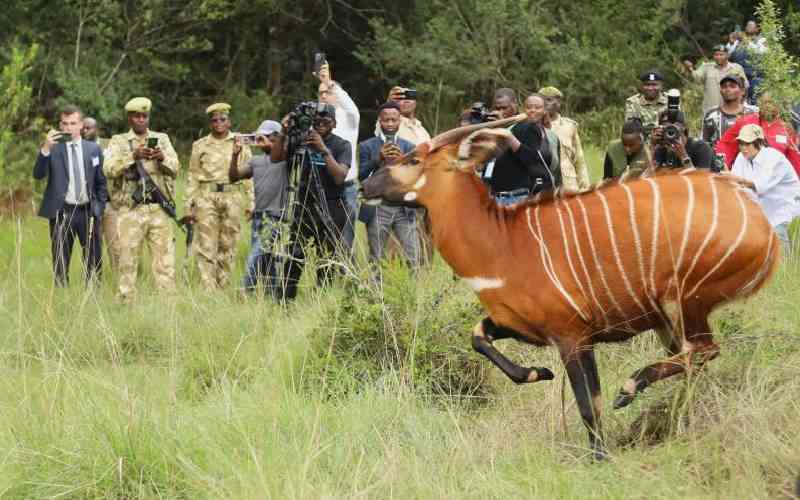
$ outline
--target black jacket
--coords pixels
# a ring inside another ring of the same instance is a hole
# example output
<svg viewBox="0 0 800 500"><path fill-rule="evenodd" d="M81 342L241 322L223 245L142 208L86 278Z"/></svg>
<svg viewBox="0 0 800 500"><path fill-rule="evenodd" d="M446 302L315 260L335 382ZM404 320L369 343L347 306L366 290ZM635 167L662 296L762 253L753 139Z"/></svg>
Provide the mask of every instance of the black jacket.
<svg viewBox="0 0 800 500"><path fill-rule="evenodd" d="M67 148L66 144L60 142L52 148L49 155L45 156L39 152L33 171L33 178L38 179L47 178L47 184L38 215L48 219L55 218L58 211L63 208L69 183ZM81 144L85 177L88 187L88 196L92 215L98 218L102 216L108 197L106 179L103 173L103 154L101 148L95 143L83 140Z"/></svg>

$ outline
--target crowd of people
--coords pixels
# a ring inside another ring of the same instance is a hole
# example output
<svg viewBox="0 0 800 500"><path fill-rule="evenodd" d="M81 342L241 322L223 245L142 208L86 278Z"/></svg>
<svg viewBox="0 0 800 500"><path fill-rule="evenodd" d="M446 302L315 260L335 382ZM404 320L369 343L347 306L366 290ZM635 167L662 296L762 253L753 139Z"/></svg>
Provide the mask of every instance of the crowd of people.
<svg viewBox="0 0 800 500"><path fill-rule="evenodd" d="M395 85L379 109L373 136L357 142L361 112L324 63L315 74L320 82L310 121L300 126L302 112L295 111L278 120L265 120L252 135L232 133L232 106L221 102L206 108L210 133L193 143L187 174L182 218L176 215L175 181L181 165L168 135L149 129L153 102L140 96L124 105L130 129L107 140L98 138L98 123L74 106L63 107L59 114L59 129L48 133L35 162L34 178L48 180L39 214L49 220L55 284L66 287L72 246L77 238L83 248L85 276L89 282L99 276L103 264L101 239L105 241L107 260L115 274L119 297L128 302L136 296L137 272L144 242L150 249L152 273L159 290L176 287L175 228L195 236L187 239L204 289L211 291L229 287L243 218L251 220L251 245L241 289L252 294L259 286L276 300L294 300L312 242L317 251L317 284L325 285L352 261L357 221L366 225L369 260L377 277L386 253L399 253L413 269L426 262L426 230L424 213L417 208L385 202L378 205L357 204L358 184L381 169L400 163L402 157L432 137L416 115L416 91ZM780 238L789 249L788 225L800 212L800 160L795 131L781 120L781 110L762 83L752 56L768 50L753 21L742 34L732 34L728 44L713 47L713 61L697 66L685 60L686 75L703 85L703 119L696 138L691 135L677 89L664 92L662 75L654 69L642 73L640 92L625 101L625 119L619 138L606 147L602 177L612 179L654 168L702 168L735 175L747 180ZM510 206L554 188L578 193L589 188L589 173L576 121L561 115L564 94L554 86L545 86L521 101L526 119L510 128L509 147L478 173L499 205ZM491 109L477 102L460 116L460 126L517 116L520 102L514 89L500 88L494 94ZM388 249L392 236L398 244Z"/></svg>

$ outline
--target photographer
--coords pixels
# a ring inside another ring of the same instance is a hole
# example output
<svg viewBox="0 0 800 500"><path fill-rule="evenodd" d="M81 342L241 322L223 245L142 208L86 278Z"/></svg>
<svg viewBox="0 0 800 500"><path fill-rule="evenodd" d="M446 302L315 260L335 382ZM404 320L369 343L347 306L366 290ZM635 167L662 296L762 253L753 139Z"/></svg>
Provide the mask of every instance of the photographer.
<svg viewBox="0 0 800 500"><path fill-rule="evenodd" d="M358 218L367 225L367 231L371 263L379 265L390 233L394 233L402 246L408 265L415 268L419 265L420 247L414 208L384 202L377 206L363 205ZM409 142L397 137L401 117L399 105L391 100L378 108L379 123L381 127L381 133L359 144L359 180L364 181L377 170L396 163L403 155L412 151L415 147Z"/></svg>
<svg viewBox="0 0 800 500"><path fill-rule="evenodd" d="M674 168L684 167L707 168L712 169L714 153L710 146L704 141L689 137L683 112L677 111L673 113L665 110L659 118L659 125L653 129L650 138L650 142L653 153L654 162L657 167Z"/></svg>
<svg viewBox="0 0 800 500"><path fill-rule="evenodd" d="M511 131L512 135L508 149L497 158L492 175L488 182L497 203L501 205L512 205L540 192L555 189L561 185L558 155L559 145L556 136L548 136L546 126L548 122L544 98L537 94L533 94L525 100L525 109L527 120L514 126Z"/></svg>
<svg viewBox="0 0 800 500"><path fill-rule="evenodd" d="M277 297L277 276L276 269L279 264L279 257L272 252L273 246L279 235L280 223L285 208L288 180L285 160L274 164L270 158L273 142L282 129L281 125L275 121L268 120L261 123L256 133L256 146L265 153L253 157L241 168L239 158L242 150L241 137L236 137L228 173L231 184L243 179L253 178L255 198L255 208L252 215L251 238L251 249L246 262L246 270L242 285L245 292L252 293L255 289L260 278L265 279L264 288L265 294Z"/></svg>
<svg viewBox="0 0 800 500"><path fill-rule="evenodd" d="M415 145L431 140L431 136L422 124L416 117L417 99L417 94L415 89L411 89L395 86L390 91L387 101L396 101L400 107L401 117L400 125L397 136ZM378 121L375 128L375 135L380 134L380 122Z"/></svg>
<svg viewBox="0 0 800 500"><path fill-rule="evenodd" d="M290 160L291 170L301 168L299 182L291 229L289 255L284 274L286 280L283 298L290 300L295 298L305 263L305 245L312 239L322 256L331 259L342 246L342 232L347 220L343 197L345 180L352 161L352 149L346 140L332 133L336 125L336 110L334 106L324 103L313 103L312 130L304 129L310 103L304 103L305 110L297 110L282 119L283 133L276 137L270 155L273 162ZM324 265L317 268L317 283L323 285L330 281L332 265ZM297 139L300 143L292 144L287 135Z"/></svg>

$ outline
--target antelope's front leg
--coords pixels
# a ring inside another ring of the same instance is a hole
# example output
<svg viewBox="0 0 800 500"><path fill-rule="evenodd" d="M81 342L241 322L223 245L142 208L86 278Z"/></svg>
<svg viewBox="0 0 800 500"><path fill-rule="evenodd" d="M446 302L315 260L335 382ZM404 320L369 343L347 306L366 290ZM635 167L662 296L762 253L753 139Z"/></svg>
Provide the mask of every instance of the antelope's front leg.
<svg viewBox="0 0 800 500"><path fill-rule="evenodd" d="M510 360L496 349L492 344L492 340L513 337L517 334L511 330L497 327L490 318L485 318L476 325L473 331L472 345L475 350L486 357L513 381L518 384L554 379L554 374L547 368L540 368L536 367L526 368L518 365Z"/></svg>
<svg viewBox="0 0 800 500"><path fill-rule="evenodd" d="M561 356L569 378L582 420L589 434L589 441L595 460L604 460L607 456L603 436L600 418L601 403L600 382L592 345L579 345L563 344L559 346Z"/></svg>

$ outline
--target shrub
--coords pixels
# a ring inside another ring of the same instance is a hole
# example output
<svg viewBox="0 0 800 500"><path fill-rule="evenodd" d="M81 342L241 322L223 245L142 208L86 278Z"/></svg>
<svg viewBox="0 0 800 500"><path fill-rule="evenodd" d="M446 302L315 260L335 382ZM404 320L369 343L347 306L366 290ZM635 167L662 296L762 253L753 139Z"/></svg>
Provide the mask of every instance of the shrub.
<svg viewBox="0 0 800 500"><path fill-rule="evenodd" d="M312 336L311 360L307 365L306 383L323 388L326 396L356 391L364 384L379 384L385 376L395 376L416 390L439 396L469 397L482 396L489 392L485 370L488 366L471 351L469 336L474 325L481 317L480 309L472 293L462 288L451 276L450 271L442 267L429 269L416 276L400 263L392 260L382 267L382 282L378 286L374 281L349 284L346 295L330 309L331 322L316 329Z"/></svg>

